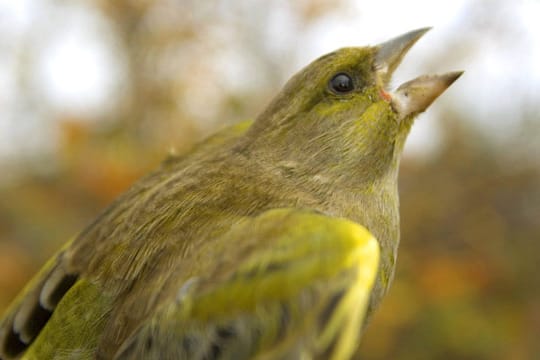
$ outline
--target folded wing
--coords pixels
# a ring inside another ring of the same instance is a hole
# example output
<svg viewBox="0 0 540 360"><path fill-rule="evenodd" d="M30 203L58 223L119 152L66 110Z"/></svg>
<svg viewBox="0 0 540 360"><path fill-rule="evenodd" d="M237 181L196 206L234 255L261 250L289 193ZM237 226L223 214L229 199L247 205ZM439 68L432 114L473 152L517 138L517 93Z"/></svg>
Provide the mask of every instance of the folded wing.
<svg viewBox="0 0 540 360"><path fill-rule="evenodd" d="M165 358L186 359L297 359L301 358L346 359L351 356L357 345L371 290L377 273L379 258L379 246L375 238L363 227L348 220L330 217L310 211L280 209L268 211L255 218L246 219L233 227L207 250L218 255L205 273L179 284L175 297L164 304L128 338L117 354L117 359L161 359Z"/></svg>

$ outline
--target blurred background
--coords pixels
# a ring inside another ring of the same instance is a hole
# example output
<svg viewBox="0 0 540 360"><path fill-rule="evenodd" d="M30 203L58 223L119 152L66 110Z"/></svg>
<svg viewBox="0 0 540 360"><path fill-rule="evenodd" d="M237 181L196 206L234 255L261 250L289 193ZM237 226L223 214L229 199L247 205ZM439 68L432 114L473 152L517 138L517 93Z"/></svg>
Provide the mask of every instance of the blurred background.
<svg viewBox="0 0 540 360"><path fill-rule="evenodd" d="M31 276L60 245L87 225L110 201L142 175L155 168L168 152L182 153L200 139L229 124L255 116L295 71L320 55L342 46L374 44L418 27L435 26L415 47L395 75L395 85L423 73L466 69L465 74L415 124L404 156L400 177L402 240L395 282L381 309L376 313L361 344L363 359L540 359L540 118L540 0L379 1L343 0L282 1L106 0L0 0L0 313Z"/></svg>

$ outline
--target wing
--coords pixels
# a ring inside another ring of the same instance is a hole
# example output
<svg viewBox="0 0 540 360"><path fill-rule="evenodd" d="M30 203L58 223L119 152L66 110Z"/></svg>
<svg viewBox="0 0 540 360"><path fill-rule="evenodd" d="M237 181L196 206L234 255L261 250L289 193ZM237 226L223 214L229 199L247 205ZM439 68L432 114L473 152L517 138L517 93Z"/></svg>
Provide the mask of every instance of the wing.
<svg viewBox="0 0 540 360"><path fill-rule="evenodd" d="M212 248L202 250L216 255L215 261L202 276L194 277L178 287L174 298L166 303L128 338L117 354L116 359L161 359L165 358L184 359L298 359L303 358L348 359L356 348L379 262L379 246L376 240L364 227L345 219L334 218L308 211L280 209L269 211L255 218L245 220L234 226L220 239L212 244Z"/></svg>
<svg viewBox="0 0 540 360"><path fill-rule="evenodd" d="M73 288L78 288L79 296L81 295L80 290L84 288L83 283L74 286L78 281L78 276L67 269L63 260L65 251L71 243L70 241L60 252L49 261L25 288L7 311L0 325L0 359L10 359L18 357L31 346L42 329L48 324L55 309L68 291ZM92 301L88 293L83 295L81 305L85 301Z"/></svg>
<svg viewBox="0 0 540 360"><path fill-rule="evenodd" d="M0 325L0 359L8 360L22 357L26 359L69 358L90 357L94 354L102 327L105 322L105 315L112 302L112 298L106 296L99 290L97 286L79 277L76 273L69 271L67 263L64 259L65 250L71 245L70 241L58 254L51 259L25 288L7 311ZM55 312L57 307L63 310ZM49 336L38 336L45 333Z"/></svg>

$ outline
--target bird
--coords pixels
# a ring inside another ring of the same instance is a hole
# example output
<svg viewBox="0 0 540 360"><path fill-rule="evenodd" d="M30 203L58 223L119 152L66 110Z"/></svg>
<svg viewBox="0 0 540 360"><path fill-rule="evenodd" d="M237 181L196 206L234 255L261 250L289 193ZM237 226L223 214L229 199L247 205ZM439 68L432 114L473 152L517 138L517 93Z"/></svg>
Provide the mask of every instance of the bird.
<svg viewBox="0 0 540 360"><path fill-rule="evenodd" d="M355 355L366 324L393 282L399 240L399 202L397 182L400 158L407 137L416 118L461 75L461 71L419 76L391 91L390 78L408 51L430 28L419 28L377 45L342 48L319 57L295 74L255 119L235 124L202 141L186 154L169 156L158 168L135 183L107 207L91 224L64 245L41 269L10 305L0 322L0 359L10 359L348 359Z"/></svg>

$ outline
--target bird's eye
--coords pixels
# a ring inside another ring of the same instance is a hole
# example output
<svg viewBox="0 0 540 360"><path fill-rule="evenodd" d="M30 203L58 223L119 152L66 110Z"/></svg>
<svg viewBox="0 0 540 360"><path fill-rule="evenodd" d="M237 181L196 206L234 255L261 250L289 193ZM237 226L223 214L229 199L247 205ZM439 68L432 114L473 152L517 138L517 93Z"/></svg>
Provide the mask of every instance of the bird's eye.
<svg viewBox="0 0 540 360"><path fill-rule="evenodd" d="M352 78L347 74L343 73L339 73L332 78L329 83L329 86L332 91L338 94L342 94L350 92L354 89L354 83Z"/></svg>

